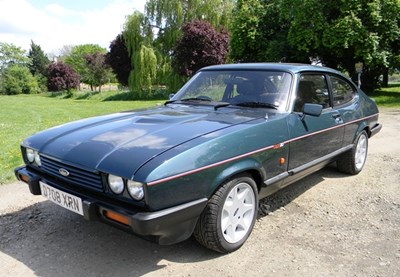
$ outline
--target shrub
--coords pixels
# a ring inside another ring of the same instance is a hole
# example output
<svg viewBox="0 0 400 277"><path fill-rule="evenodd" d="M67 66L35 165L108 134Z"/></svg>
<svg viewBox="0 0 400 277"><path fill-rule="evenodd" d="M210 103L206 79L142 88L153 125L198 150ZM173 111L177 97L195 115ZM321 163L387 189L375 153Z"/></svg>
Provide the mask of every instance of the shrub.
<svg viewBox="0 0 400 277"><path fill-rule="evenodd" d="M80 83L78 74L69 66L61 62L51 63L47 68L47 79L48 77L47 86L49 91L61 91L65 90L69 92L73 89L77 89Z"/></svg>
<svg viewBox="0 0 400 277"><path fill-rule="evenodd" d="M27 67L22 65L12 65L5 69L1 77L0 90L1 94L13 95L18 94L33 94L39 92L39 87L36 78L32 75Z"/></svg>

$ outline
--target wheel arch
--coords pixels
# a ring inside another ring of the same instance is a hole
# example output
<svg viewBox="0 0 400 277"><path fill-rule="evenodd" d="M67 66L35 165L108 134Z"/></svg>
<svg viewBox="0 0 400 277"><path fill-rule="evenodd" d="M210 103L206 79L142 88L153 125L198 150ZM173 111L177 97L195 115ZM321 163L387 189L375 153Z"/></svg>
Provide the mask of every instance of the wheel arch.
<svg viewBox="0 0 400 277"><path fill-rule="evenodd" d="M367 131L366 132L369 139L371 135L370 127L368 123L368 121L364 120L366 121L362 121L359 125L357 129L357 130L354 135L353 140L354 141L358 138L359 134L363 131Z"/></svg>
<svg viewBox="0 0 400 277"><path fill-rule="evenodd" d="M235 178L240 175L246 174L250 176L255 182L257 186L258 194L264 181L265 172L260 163L254 159L245 159L247 160L242 160L230 165L230 166L221 171L216 177L210 187L209 196L214 195L215 191L225 183Z"/></svg>

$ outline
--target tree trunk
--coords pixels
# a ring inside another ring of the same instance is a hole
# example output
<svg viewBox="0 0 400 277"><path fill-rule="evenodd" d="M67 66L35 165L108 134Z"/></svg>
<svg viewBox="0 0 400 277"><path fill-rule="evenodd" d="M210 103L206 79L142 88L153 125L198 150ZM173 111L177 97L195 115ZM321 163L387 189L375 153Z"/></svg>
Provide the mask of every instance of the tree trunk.
<svg viewBox="0 0 400 277"><path fill-rule="evenodd" d="M385 67L383 73L383 77L382 86L384 87L388 87L389 85L389 68L387 67Z"/></svg>
<svg viewBox="0 0 400 277"><path fill-rule="evenodd" d="M379 70L368 69L364 71L361 76L361 89L367 94L372 92L376 89L379 88L379 76L381 76Z"/></svg>

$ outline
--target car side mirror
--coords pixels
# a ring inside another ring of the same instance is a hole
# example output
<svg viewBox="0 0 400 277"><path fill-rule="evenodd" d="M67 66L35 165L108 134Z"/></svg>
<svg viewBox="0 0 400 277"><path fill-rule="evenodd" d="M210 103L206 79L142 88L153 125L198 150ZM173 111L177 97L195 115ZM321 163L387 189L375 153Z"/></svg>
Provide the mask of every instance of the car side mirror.
<svg viewBox="0 0 400 277"><path fill-rule="evenodd" d="M170 95L169 93L169 99L172 99L175 95L175 93L171 93Z"/></svg>
<svg viewBox="0 0 400 277"><path fill-rule="evenodd" d="M312 116L320 116L322 112L323 108L323 106L319 104L315 104L305 103L303 107L303 114L309 115Z"/></svg>
<svg viewBox="0 0 400 277"><path fill-rule="evenodd" d="M323 108L323 106L319 104L315 104L305 103L303 107L302 112L301 120L304 120L305 116L308 115L317 117L321 115Z"/></svg>

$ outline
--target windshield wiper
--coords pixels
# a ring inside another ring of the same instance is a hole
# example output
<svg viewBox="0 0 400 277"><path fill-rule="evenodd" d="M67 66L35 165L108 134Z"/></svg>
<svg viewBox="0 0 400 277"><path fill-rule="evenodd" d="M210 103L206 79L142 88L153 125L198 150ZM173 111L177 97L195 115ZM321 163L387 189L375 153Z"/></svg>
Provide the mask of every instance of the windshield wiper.
<svg viewBox="0 0 400 277"><path fill-rule="evenodd" d="M169 100L165 102L164 105L164 106L175 102L180 100Z"/></svg>
<svg viewBox="0 0 400 277"><path fill-rule="evenodd" d="M179 99L173 100L169 100L164 103L164 105L171 104L171 103L180 102L195 101L208 102L212 102L212 100L207 98L199 98L193 97L191 98Z"/></svg>
<svg viewBox="0 0 400 277"><path fill-rule="evenodd" d="M164 103L164 105L166 105L177 102L197 101L204 102L212 102L216 103L213 100L205 98L184 98L186 99L173 100L169 100ZM225 102L217 102L217 103L214 107L215 110L222 107L230 106L232 104Z"/></svg>
<svg viewBox="0 0 400 277"><path fill-rule="evenodd" d="M200 98L192 97L194 98L189 98L181 99L179 100L183 102L188 101L201 101L210 102L213 100L206 98Z"/></svg>
<svg viewBox="0 0 400 277"><path fill-rule="evenodd" d="M218 104L214 106L214 110L217 110L218 108L230 106L232 104L225 102L222 102L218 103Z"/></svg>
<svg viewBox="0 0 400 277"><path fill-rule="evenodd" d="M273 103L257 102L244 102L235 104L236 106L249 107L254 107L252 108L261 107L277 109L279 108L279 105L271 104Z"/></svg>

